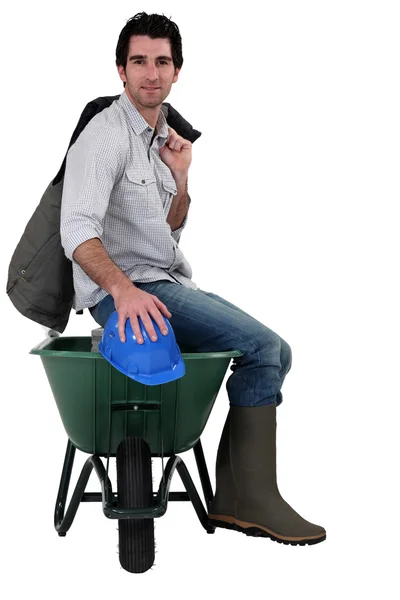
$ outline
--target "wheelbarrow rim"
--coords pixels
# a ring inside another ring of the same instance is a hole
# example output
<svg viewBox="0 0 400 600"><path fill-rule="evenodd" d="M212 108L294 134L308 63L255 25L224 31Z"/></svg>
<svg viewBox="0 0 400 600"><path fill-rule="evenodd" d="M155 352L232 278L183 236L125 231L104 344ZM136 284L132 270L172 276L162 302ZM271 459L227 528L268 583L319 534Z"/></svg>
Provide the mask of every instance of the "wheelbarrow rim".
<svg viewBox="0 0 400 600"><path fill-rule="evenodd" d="M59 350L49 349L48 347L55 343L55 340L65 340L72 339L76 340L83 339L91 339L87 336L62 336L55 338L47 338L30 350L29 354L45 356L51 356L75 358L85 358L93 360L106 360L101 354L100 352L86 351L88 352L65 350ZM231 351L209 352L196 352L182 353L182 358L191 360L221 358L230 358L239 357L244 354L238 350L229 350Z"/></svg>

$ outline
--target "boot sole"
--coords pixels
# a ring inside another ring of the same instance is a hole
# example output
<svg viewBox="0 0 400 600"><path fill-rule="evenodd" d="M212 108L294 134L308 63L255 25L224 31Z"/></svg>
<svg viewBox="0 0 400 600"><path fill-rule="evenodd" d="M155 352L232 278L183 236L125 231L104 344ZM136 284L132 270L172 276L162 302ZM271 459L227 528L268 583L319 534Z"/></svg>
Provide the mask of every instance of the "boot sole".
<svg viewBox="0 0 400 600"><path fill-rule="evenodd" d="M313 545L326 540L326 534L316 537L312 536L308 537L295 537L281 536L264 527L252 523L241 521L233 517L222 515L215 515L209 514L208 519L209 523L214 526L237 531L243 533L248 536L255 537L266 537L274 541L288 545Z"/></svg>

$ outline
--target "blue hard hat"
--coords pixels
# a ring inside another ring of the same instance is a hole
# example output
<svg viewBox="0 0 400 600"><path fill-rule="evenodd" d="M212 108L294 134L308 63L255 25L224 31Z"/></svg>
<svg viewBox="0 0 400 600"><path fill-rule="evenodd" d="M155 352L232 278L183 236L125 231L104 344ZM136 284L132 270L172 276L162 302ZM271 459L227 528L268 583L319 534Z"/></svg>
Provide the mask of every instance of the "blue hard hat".
<svg viewBox="0 0 400 600"><path fill-rule="evenodd" d="M176 342L175 335L169 321L162 315L168 331L168 335L163 335L153 317L149 314L158 338L155 342L151 341L139 315L138 320L144 343L138 344L129 317L126 322L125 329L126 342L121 342L118 331L118 314L115 310L109 317L105 325L103 335L98 347L99 351L114 367L127 376L141 383L148 385L159 385L175 380L185 375L185 367L179 347Z"/></svg>

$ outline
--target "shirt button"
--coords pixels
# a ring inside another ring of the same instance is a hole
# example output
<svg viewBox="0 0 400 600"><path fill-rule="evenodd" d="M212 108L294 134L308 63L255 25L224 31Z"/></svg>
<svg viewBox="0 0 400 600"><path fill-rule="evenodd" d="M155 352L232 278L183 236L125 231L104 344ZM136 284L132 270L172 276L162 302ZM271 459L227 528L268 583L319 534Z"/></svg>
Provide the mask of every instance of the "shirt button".
<svg viewBox="0 0 400 600"><path fill-rule="evenodd" d="M145 180L142 180L143 185L145 182Z"/></svg>
<svg viewBox="0 0 400 600"><path fill-rule="evenodd" d="M151 130L150 126L147 130L148 132L152 132L152 128Z"/></svg>

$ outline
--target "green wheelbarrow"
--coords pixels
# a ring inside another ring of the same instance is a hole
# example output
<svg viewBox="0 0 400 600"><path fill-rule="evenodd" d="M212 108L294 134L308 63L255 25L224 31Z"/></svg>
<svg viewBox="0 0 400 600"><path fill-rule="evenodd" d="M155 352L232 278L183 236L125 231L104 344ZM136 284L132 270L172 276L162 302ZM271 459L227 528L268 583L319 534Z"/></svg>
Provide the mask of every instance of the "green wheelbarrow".
<svg viewBox="0 0 400 600"><path fill-rule="evenodd" d="M108 519L118 519L119 558L122 568L133 573L142 573L151 568L155 559L154 518L164 516L169 501L191 501L202 525L207 533L214 533L216 528L208 522L207 513L213 497L213 493L200 439L212 409L231 359L242 356L240 351L193 353L180 348L185 365L185 375L175 381L153 386L147 386L131 379L118 371L98 352L91 351L91 337L60 337L46 339L29 352L40 356L68 437L67 447L55 509L54 524L59 536L65 536L72 524L80 502L102 502L103 511ZM91 455L85 462L66 511L66 502L76 448ZM204 506L187 468L179 454L193 448L206 505ZM160 457L162 461L162 475L158 491L153 493L152 476L152 457ZM110 457L116 457L117 489L114 493L108 474ZM85 492L93 468L97 474L102 492ZM179 474L186 491L169 491L175 469ZM164 469L164 457L169 458ZM101 459L106 458L106 468Z"/></svg>

